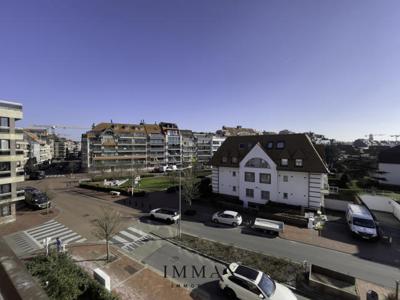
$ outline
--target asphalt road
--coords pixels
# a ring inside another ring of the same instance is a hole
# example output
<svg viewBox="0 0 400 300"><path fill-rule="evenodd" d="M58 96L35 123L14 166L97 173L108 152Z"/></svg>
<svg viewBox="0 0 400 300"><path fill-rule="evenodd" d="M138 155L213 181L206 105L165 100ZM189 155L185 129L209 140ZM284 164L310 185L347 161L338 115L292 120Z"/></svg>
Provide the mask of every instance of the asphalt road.
<svg viewBox="0 0 400 300"><path fill-rule="evenodd" d="M232 228L221 225L216 226L211 223L202 223L196 222L182 221L182 230L187 233L217 241L229 244L255 251L284 258L288 258L298 262L302 262L306 260L311 263L330 268L336 271L351 275L367 281L379 284L388 287L395 287L395 281L400 279L400 270L394 267L369 261L355 256L332 250L278 238L269 238L245 234L242 234L240 228Z"/></svg>

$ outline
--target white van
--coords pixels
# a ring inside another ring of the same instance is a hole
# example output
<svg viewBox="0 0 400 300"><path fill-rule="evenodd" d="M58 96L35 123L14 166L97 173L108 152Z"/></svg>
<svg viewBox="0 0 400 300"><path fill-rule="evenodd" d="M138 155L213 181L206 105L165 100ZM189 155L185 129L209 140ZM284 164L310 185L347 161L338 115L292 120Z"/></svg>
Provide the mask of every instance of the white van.
<svg viewBox="0 0 400 300"><path fill-rule="evenodd" d="M376 225L374 220L371 214L368 209L364 206L353 204L348 204L346 215L346 219L350 229L353 233L358 235L363 238L370 239L377 238L378 234Z"/></svg>

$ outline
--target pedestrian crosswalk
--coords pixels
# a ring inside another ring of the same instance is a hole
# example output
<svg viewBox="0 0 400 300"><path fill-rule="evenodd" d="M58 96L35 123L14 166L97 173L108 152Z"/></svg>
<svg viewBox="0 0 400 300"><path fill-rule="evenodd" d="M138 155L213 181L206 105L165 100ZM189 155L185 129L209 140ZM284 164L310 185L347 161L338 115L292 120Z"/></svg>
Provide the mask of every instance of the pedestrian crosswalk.
<svg viewBox="0 0 400 300"><path fill-rule="evenodd" d="M25 231L26 235L27 234L39 244L43 247L44 245L44 239L51 237L51 244L54 244L57 237L61 240L64 245L74 243L84 242L86 239L62 224L54 220L49 220L51 221L46 222L39 226L30 229Z"/></svg>
<svg viewBox="0 0 400 300"><path fill-rule="evenodd" d="M118 246L122 249L129 251L132 251L147 242L155 240L155 238L151 235L139 230L134 227L130 227L126 229L122 231L121 231L110 240L114 245Z"/></svg>

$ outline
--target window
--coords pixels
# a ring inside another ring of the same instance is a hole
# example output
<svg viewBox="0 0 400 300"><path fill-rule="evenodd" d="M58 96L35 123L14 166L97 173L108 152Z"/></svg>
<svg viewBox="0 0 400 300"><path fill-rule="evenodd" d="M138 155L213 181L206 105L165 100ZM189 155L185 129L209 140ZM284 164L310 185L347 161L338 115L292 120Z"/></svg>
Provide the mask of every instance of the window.
<svg viewBox="0 0 400 300"><path fill-rule="evenodd" d="M301 159L296 159L295 162L295 166L298 167L302 167L303 165L303 160Z"/></svg>
<svg viewBox="0 0 400 300"><path fill-rule="evenodd" d="M246 182L255 182L255 173L253 172L245 172L245 177L244 177Z"/></svg>
<svg viewBox="0 0 400 300"><path fill-rule="evenodd" d="M232 171L232 176L235 177L236 177L236 171Z"/></svg>
<svg viewBox="0 0 400 300"><path fill-rule="evenodd" d="M246 197L248 197L253 198L254 196L254 190L252 189L246 189Z"/></svg>
<svg viewBox="0 0 400 300"><path fill-rule="evenodd" d="M10 146L10 141L8 140L0 140L0 149L3 150L9 150Z"/></svg>
<svg viewBox="0 0 400 300"><path fill-rule="evenodd" d="M235 276L231 276L230 275L229 280L232 282L247 290L249 289L247 283L243 280Z"/></svg>
<svg viewBox="0 0 400 300"><path fill-rule="evenodd" d="M0 213L1 217L3 217L11 215L11 205L8 204L8 205L1 206L0 209Z"/></svg>
<svg viewBox="0 0 400 300"><path fill-rule="evenodd" d="M0 171L10 171L10 162L0 162Z"/></svg>
<svg viewBox="0 0 400 300"><path fill-rule="evenodd" d="M271 175L266 173L260 173L259 176L259 182L262 183L270 184L271 182Z"/></svg>
<svg viewBox="0 0 400 300"><path fill-rule="evenodd" d="M261 199L266 200L270 200L270 192L268 191L261 191Z"/></svg>
<svg viewBox="0 0 400 300"><path fill-rule="evenodd" d="M272 142L268 142L267 145L267 149L272 149L274 145L274 143Z"/></svg>
<svg viewBox="0 0 400 300"><path fill-rule="evenodd" d="M9 118L5 117L0 117L0 126L3 127L9 127Z"/></svg>
<svg viewBox="0 0 400 300"><path fill-rule="evenodd" d="M288 193L283 193L283 199L288 199Z"/></svg>
<svg viewBox="0 0 400 300"><path fill-rule="evenodd" d="M281 159L281 166L288 166L288 159L283 159L285 158Z"/></svg>
<svg viewBox="0 0 400 300"><path fill-rule="evenodd" d="M0 185L0 193L2 194L6 193L10 193L11 191L11 184L2 184L4 185Z"/></svg>
<svg viewBox="0 0 400 300"><path fill-rule="evenodd" d="M240 149L244 149L245 147L245 146L242 142L239 146Z"/></svg>
<svg viewBox="0 0 400 300"><path fill-rule="evenodd" d="M283 182L288 182L288 177L289 176L285 175L283 177Z"/></svg>
<svg viewBox="0 0 400 300"><path fill-rule="evenodd" d="M237 163L237 157L232 157L232 163Z"/></svg>
<svg viewBox="0 0 400 300"><path fill-rule="evenodd" d="M252 158L246 162L245 167L258 168L270 168L270 167L267 161L261 158Z"/></svg>
<svg viewBox="0 0 400 300"><path fill-rule="evenodd" d="M236 186L232 186L232 191L235 192L236 192Z"/></svg>
<svg viewBox="0 0 400 300"><path fill-rule="evenodd" d="M277 141L276 148L277 149L283 149L285 146L285 142L281 141L279 141L278 143Z"/></svg>
<svg viewBox="0 0 400 300"><path fill-rule="evenodd" d="M226 156L222 157L222 163L227 163L228 160Z"/></svg>

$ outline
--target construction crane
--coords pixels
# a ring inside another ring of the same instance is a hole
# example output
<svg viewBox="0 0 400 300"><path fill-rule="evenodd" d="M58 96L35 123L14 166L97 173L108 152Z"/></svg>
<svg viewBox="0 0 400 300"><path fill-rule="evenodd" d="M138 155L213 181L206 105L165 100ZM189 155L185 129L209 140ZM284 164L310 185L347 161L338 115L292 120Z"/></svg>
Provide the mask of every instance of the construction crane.
<svg viewBox="0 0 400 300"><path fill-rule="evenodd" d="M394 135L390 135L391 137L395 137L395 141L397 144L398 138L399 136L400 138L400 134L396 134Z"/></svg>
<svg viewBox="0 0 400 300"><path fill-rule="evenodd" d="M50 130L53 135L55 135L55 130L58 129L62 129L67 130L65 129L83 130L87 130L91 128L87 127L84 127L72 125L39 125L35 124L30 126L31 128L46 129Z"/></svg>

